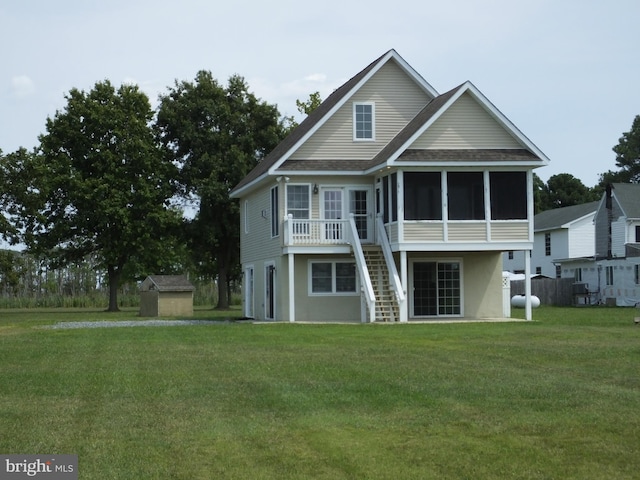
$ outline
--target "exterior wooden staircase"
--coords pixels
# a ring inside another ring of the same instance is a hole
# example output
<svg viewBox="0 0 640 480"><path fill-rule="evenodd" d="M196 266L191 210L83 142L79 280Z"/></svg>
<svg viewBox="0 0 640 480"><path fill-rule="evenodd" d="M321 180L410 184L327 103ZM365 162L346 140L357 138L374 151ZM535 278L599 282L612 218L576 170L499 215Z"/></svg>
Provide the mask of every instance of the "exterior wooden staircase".
<svg viewBox="0 0 640 480"><path fill-rule="evenodd" d="M400 318L398 301L395 294L389 277L389 273L381 247L377 245L371 245L367 246L363 246L363 252L375 295L375 309L376 321L385 322L398 322Z"/></svg>

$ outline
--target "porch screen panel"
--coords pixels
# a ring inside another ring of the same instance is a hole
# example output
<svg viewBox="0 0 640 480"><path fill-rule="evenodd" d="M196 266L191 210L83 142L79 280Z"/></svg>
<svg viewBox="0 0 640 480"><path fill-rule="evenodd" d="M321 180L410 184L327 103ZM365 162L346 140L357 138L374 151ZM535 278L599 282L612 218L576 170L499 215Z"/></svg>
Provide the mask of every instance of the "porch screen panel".
<svg viewBox="0 0 640 480"><path fill-rule="evenodd" d="M367 196L368 192L365 190L352 190L350 193L350 211L354 216L354 221L356 225L357 231L360 239L368 239L367 202Z"/></svg>
<svg viewBox="0 0 640 480"><path fill-rule="evenodd" d="M454 220L485 220L484 207L484 181L482 172L449 172L447 176L448 186L449 219Z"/></svg>
<svg viewBox="0 0 640 480"><path fill-rule="evenodd" d="M442 220L442 213L441 174L438 172L408 172L404 174L404 204L405 220Z"/></svg>
<svg viewBox="0 0 640 480"><path fill-rule="evenodd" d="M491 216L493 220L527 219L527 185L525 172L490 172L490 188L491 210Z"/></svg>

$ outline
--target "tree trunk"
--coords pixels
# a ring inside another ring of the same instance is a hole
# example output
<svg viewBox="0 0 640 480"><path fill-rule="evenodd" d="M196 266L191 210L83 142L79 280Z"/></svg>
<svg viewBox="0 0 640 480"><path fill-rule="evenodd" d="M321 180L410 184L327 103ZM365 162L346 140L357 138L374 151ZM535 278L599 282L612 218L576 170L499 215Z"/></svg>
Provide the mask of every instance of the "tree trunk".
<svg viewBox="0 0 640 480"><path fill-rule="evenodd" d="M217 310L225 310L229 309L228 292L227 271L226 267L223 262L219 262L218 271L218 277L217 281L218 291L218 303L216 307Z"/></svg>
<svg viewBox="0 0 640 480"><path fill-rule="evenodd" d="M107 311L110 312L117 312L119 311L117 299L118 289L120 277L120 269L116 267L110 265L108 268L109 297L109 305Z"/></svg>

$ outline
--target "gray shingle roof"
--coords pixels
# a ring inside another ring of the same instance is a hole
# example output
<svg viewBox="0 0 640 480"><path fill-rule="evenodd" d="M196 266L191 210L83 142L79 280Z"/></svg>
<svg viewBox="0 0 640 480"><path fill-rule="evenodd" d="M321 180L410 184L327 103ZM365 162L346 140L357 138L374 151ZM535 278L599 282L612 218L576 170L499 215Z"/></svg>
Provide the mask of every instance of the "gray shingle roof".
<svg viewBox="0 0 640 480"><path fill-rule="evenodd" d="M539 157L525 149L465 149L443 150L439 149L419 150L407 149L397 158L397 162L408 161L414 162L419 161L429 162L430 161L442 161L451 162L462 161L466 162L475 161L479 162L488 161L524 161L539 160Z"/></svg>
<svg viewBox="0 0 640 480"><path fill-rule="evenodd" d="M307 134L314 126L320 122L331 109L335 106L390 52L386 52L369 65L337 89L312 112L266 157L252 170L246 176L231 192L231 194L254 181L264 174L287 152Z"/></svg>
<svg viewBox="0 0 640 480"><path fill-rule="evenodd" d="M598 208L600 201L595 201L589 203L578 205L548 210L535 215L534 220L534 231L545 231L559 228L568 223L583 217L591 213L595 213Z"/></svg>
<svg viewBox="0 0 640 480"><path fill-rule="evenodd" d="M141 289L164 291L193 291L195 288L184 275L150 275L142 282Z"/></svg>
<svg viewBox="0 0 640 480"><path fill-rule="evenodd" d="M627 218L640 218L640 184L624 183L612 183L613 190L613 194L619 203Z"/></svg>

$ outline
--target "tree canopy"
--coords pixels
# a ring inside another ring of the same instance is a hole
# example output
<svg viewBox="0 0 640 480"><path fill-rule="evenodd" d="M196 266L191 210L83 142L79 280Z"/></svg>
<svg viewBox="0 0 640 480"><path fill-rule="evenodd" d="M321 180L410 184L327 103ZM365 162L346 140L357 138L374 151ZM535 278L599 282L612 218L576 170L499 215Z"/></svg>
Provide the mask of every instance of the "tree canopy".
<svg viewBox="0 0 640 480"><path fill-rule="evenodd" d="M640 183L640 115L637 115L634 119L630 130L622 134L617 145L612 148L616 155L615 163L619 170L617 171L608 171L600 175L600 186L603 190L606 184L615 182L624 183Z"/></svg>
<svg viewBox="0 0 640 480"><path fill-rule="evenodd" d="M217 276L219 292L218 308L228 308L228 284L238 272L239 258L239 208L237 202L229 197L230 190L263 158L279 143L285 132L285 127L279 119L277 107L262 101L250 92L244 78L237 75L231 76L225 88L207 71L199 71L192 82L187 81L177 82L166 95L161 96L156 125L158 137L169 153L171 160L180 168L179 181L182 195L199 199L198 211L186 230L190 247L196 265L202 273Z"/></svg>
<svg viewBox="0 0 640 480"><path fill-rule="evenodd" d="M174 192L175 166L164 159L154 137L150 124L154 114L148 99L136 86L124 85L116 90L109 81L97 82L89 93L73 88L66 97L67 106L46 121L46 133L40 137L40 148L32 153L20 150L5 166L5 173L15 182L11 188L12 210L24 242L30 252L46 257L55 265L63 265L91 254L97 258L101 267L107 271L110 290L109 310L117 310L117 289L120 282L148 269L159 270L158 262L171 261L171 233L179 228L180 214L169 205Z"/></svg>

